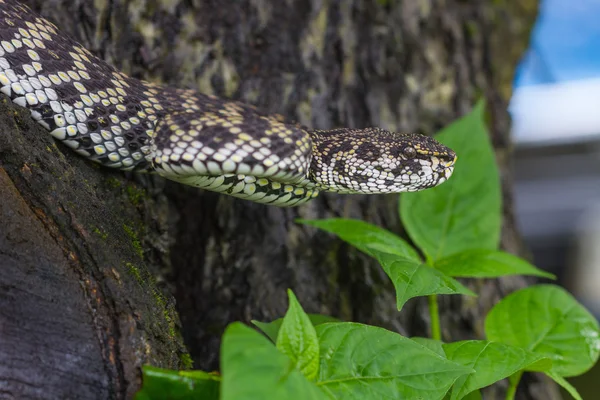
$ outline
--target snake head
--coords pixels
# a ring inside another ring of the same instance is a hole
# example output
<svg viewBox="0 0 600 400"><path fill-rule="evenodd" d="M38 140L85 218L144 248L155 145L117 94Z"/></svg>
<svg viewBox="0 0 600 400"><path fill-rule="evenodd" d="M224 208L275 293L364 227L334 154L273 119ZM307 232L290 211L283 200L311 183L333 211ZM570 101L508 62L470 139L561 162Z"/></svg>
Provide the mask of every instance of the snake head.
<svg viewBox="0 0 600 400"><path fill-rule="evenodd" d="M313 143L313 156L310 168L309 177L321 190L342 193L393 193L417 191L436 186L448 180L453 172L456 155L454 151L430 137L414 134L403 134L391 132L377 128L365 129L336 129L328 131L311 131Z"/></svg>

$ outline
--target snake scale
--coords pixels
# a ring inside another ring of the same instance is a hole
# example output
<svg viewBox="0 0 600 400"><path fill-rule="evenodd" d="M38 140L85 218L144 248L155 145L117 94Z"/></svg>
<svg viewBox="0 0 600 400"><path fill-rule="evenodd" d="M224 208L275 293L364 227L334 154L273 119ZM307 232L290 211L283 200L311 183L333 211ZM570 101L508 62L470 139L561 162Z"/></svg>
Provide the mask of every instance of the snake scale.
<svg viewBox="0 0 600 400"><path fill-rule="evenodd" d="M391 193L422 190L441 184L452 174L456 157L453 151L427 136L389 132L378 128L356 129L311 130L276 115L265 113L249 105L187 90L163 86L126 76L59 31L56 26L15 0L0 0L0 90L16 104L30 110L32 118L49 131L52 136L81 155L104 166L128 170L155 172L168 179L260 203L281 206L299 205L315 197L321 191L344 193Z"/></svg>

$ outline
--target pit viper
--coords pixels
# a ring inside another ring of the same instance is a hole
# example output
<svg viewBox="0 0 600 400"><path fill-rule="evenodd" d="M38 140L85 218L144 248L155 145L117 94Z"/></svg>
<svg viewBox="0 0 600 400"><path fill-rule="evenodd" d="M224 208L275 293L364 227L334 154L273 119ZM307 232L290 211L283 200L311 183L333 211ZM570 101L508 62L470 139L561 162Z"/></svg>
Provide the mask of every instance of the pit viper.
<svg viewBox="0 0 600 400"><path fill-rule="evenodd" d="M293 206L307 202L322 192L375 194L417 191L441 184L452 175L456 156L453 151L428 136L390 132L379 128L314 130L286 120L278 115L265 113L250 105L188 90L173 88L132 78L115 69L60 31L55 25L15 0L0 0L0 90L16 104L29 110L33 119L49 131L54 138L81 155L104 166L127 170L154 172L170 180L260 203L281 206Z"/></svg>

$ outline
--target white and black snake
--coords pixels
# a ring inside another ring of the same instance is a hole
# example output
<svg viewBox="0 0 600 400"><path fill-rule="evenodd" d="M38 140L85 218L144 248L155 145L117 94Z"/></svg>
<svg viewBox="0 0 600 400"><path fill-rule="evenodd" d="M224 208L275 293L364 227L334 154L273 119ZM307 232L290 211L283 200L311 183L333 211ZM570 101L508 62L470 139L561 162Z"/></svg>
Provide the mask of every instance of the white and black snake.
<svg viewBox="0 0 600 400"><path fill-rule="evenodd" d="M168 179L256 202L280 206L298 205L312 199L321 191L344 193L389 193L421 190L444 183L454 171L455 153L431 138L420 135L394 133L375 128L359 129L310 130L276 115L264 113L249 105L202 94L196 91L171 88L131 78L118 71L60 32L57 27L14 0L0 0L0 91L10 97L14 103L29 109L33 118L49 131L51 135L78 153L103 165L120 169L154 171Z"/></svg>

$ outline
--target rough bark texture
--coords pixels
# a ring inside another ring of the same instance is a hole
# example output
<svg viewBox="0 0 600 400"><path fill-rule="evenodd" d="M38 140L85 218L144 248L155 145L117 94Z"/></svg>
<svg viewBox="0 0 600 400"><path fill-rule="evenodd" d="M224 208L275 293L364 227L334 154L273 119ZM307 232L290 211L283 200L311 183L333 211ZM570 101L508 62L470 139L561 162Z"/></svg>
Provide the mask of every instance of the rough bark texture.
<svg viewBox="0 0 600 400"><path fill-rule="evenodd" d="M160 289L172 289L182 326L182 336L197 369L218 369L219 337L231 321L269 320L282 316L287 305L285 288L293 288L306 310L385 327L409 335L427 334L426 301L411 301L400 314L396 311L392 285L376 263L329 235L294 224L294 218L357 217L401 233L395 196L324 196L298 209L276 209L177 185L149 176L130 176L97 167L72 154L5 100L0 109L0 396L47 398L129 398L141 384L139 366L144 363L173 368L185 368L189 358L178 334L178 321L170 295L163 295ZM526 45L537 8L536 1L383 0L237 0L26 0L30 5L94 52L133 76L239 99L288 116L315 128L379 126L396 131L419 131L431 134L467 111L481 95L488 100L491 133L503 179L505 198L504 249L522 252L511 211L507 101L514 68ZM446 296L441 301L444 340L481 337L483 316L501 296L527 283L521 278L472 282L480 296L477 300ZM534 376L521 385L519 398L549 399L558 397L554 387ZM499 398L504 389L499 385L486 391L486 399Z"/></svg>

